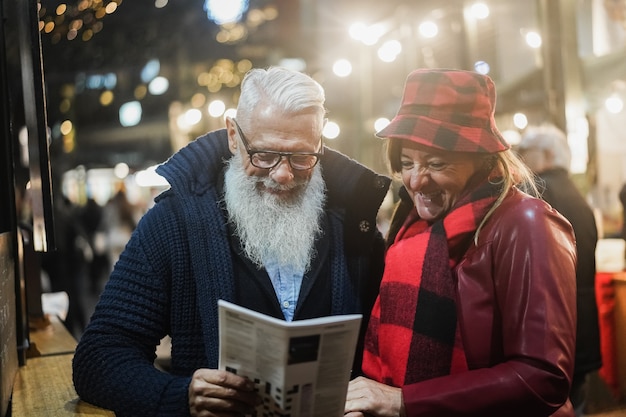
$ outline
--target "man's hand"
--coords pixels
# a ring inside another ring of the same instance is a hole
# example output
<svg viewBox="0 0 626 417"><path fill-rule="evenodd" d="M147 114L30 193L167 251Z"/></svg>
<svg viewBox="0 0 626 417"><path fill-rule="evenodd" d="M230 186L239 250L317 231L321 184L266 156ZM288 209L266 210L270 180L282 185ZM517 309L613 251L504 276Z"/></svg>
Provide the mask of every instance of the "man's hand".
<svg viewBox="0 0 626 417"><path fill-rule="evenodd" d="M345 417L402 417L405 415L401 389L393 387L362 377L358 377L349 383L345 407Z"/></svg>
<svg viewBox="0 0 626 417"><path fill-rule="evenodd" d="M211 369L199 369L194 372L188 391L190 412L193 417L209 417L240 416L253 413L254 409L260 402L260 398L254 391L254 383L248 379L226 371Z"/></svg>

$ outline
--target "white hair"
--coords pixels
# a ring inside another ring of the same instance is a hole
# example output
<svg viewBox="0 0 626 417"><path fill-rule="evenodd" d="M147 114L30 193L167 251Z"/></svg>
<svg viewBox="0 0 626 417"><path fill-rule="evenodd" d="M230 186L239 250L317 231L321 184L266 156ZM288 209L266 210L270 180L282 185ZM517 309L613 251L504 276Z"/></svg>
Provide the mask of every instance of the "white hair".
<svg viewBox="0 0 626 417"><path fill-rule="evenodd" d="M255 110L271 108L272 111L282 112L287 115L309 112L319 114L320 135L326 111L324 106L325 100L325 94L321 85L311 77L303 73L281 67L270 67L266 69L255 68L246 73L241 84L241 91L237 108L237 119L245 126L249 126L254 116Z"/></svg>
<svg viewBox="0 0 626 417"><path fill-rule="evenodd" d="M553 156L552 166L555 168L563 168L569 172L571 160L571 151L568 144L567 138L564 132L552 124L544 124L544 125L528 127L524 133L518 146L520 150L535 148L550 152Z"/></svg>

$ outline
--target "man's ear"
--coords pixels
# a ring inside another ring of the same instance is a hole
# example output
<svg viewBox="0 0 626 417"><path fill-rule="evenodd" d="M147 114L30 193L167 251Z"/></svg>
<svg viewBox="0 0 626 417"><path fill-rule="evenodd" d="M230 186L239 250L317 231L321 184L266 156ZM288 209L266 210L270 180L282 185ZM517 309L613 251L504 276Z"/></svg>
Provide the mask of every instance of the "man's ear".
<svg viewBox="0 0 626 417"><path fill-rule="evenodd" d="M237 131L235 127L233 119L227 116L225 119L226 128L228 137L229 149L233 155L234 155L237 150L238 146L238 142Z"/></svg>

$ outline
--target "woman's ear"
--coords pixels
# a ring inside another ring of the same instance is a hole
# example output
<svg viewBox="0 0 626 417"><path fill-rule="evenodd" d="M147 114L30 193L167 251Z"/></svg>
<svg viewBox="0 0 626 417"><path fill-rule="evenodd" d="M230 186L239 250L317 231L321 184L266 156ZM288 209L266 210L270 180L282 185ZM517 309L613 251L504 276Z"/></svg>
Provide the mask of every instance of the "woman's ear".
<svg viewBox="0 0 626 417"><path fill-rule="evenodd" d="M498 158L496 155L490 154L490 155L480 158L482 159L480 169L489 173L495 168L497 164Z"/></svg>

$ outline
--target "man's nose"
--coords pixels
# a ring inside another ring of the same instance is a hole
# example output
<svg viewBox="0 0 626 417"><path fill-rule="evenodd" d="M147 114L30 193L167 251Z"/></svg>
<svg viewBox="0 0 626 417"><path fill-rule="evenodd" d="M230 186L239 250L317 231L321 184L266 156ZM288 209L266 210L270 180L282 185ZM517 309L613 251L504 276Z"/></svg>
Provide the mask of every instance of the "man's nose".
<svg viewBox="0 0 626 417"><path fill-rule="evenodd" d="M293 180L294 176L293 172L287 157L283 155L277 165L270 170L270 175L273 180L280 184L286 184Z"/></svg>

